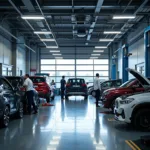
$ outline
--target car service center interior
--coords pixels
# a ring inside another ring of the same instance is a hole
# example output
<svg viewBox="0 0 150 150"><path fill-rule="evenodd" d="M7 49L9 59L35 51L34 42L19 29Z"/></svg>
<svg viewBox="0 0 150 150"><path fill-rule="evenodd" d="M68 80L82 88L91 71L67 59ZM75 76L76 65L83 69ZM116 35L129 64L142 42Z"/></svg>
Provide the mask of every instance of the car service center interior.
<svg viewBox="0 0 150 150"><path fill-rule="evenodd" d="M95 150L150 150L150 0L0 0L0 150Z"/></svg>

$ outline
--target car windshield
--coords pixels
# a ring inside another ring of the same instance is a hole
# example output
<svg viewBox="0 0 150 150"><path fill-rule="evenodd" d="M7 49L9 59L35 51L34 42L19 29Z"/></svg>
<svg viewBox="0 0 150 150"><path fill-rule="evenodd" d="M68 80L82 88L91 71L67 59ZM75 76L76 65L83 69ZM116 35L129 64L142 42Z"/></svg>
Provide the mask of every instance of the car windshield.
<svg viewBox="0 0 150 150"><path fill-rule="evenodd" d="M30 79L31 79L33 83L38 83L45 82L45 78L43 77L30 77Z"/></svg>
<svg viewBox="0 0 150 150"><path fill-rule="evenodd" d="M126 88L124 87L129 87L131 84L135 79L132 79L124 83L119 87L121 87Z"/></svg>

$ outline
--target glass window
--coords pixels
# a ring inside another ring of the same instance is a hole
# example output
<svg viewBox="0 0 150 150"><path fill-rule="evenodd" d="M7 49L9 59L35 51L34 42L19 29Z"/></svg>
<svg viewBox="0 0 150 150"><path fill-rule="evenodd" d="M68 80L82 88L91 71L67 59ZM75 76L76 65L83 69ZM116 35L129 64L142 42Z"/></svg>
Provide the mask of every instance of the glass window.
<svg viewBox="0 0 150 150"><path fill-rule="evenodd" d="M44 79L46 78L41 77L30 77L30 79L31 79L33 83L39 83L47 81Z"/></svg>
<svg viewBox="0 0 150 150"><path fill-rule="evenodd" d="M94 65L94 70L108 70L108 65L96 65L95 67Z"/></svg>
<svg viewBox="0 0 150 150"><path fill-rule="evenodd" d="M83 78L87 84L88 81L89 82L93 82L93 77L82 77L84 76L80 77L80 76L76 78Z"/></svg>
<svg viewBox="0 0 150 150"><path fill-rule="evenodd" d="M94 62L94 64L108 64L109 63L108 59L95 59Z"/></svg>
<svg viewBox="0 0 150 150"><path fill-rule="evenodd" d="M41 70L55 70L55 65L41 65Z"/></svg>
<svg viewBox="0 0 150 150"><path fill-rule="evenodd" d="M56 82L60 84L61 79L63 78L61 77L56 77ZM74 77L65 77L66 83L68 80L68 79L72 78L76 78Z"/></svg>
<svg viewBox="0 0 150 150"><path fill-rule="evenodd" d="M94 71L94 75L95 77L96 73L99 73L100 77L103 76L109 76L109 75L108 71Z"/></svg>
<svg viewBox="0 0 150 150"><path fill-rule="evenodd" d="M93 65L77 65L76 68L76 70L93 70Z"/></svg>
<svg viewBox="0 0 150 150"><path fill-rule="evenodd" d="M55 76L55 71L41 71L41 73L47 73L51 76Z"/></svg>
<svg viewBox="0 0 150 150"><path fill-rule="evenodd" d="M108 80L110 78L106 77L100 77L100 81L103 82Z"/></svg>
<svg viewBox="0 0 150 150"><path fill-rule="evenodd" d="M75 76L75 71L56 71L56 76L64 76L62 75L67 76Z"/></svg>
<svg viewBox="0 0 150 150"><path fill-rule="evenodd" d="M76 74L78 76L93 76L93 71L77 71Z"/></svg>
<svg viewBox="0 0 150 150"><path fill-rule="evenodd" d="M91 59L77 59L76 62L76 64L93 64L93 60Z"/></svg>
<svg viewBox="0 0 150 150"><path fill-rule="evenodd" d="M55 59L41 59L41 64L55 64Z"/></svg>
<svg viewBox="0 0 150 150"><path fill-rule="evenodd" d="M64 65L65 66L60 65L62 66L58 65L56 67L57 70L75 70L75 66L73 65L68 65L70 66Z"/></svg>
<svg viewBox="0 0 150 150"><path fill-rule="evenodd" d="M65 59L62 59L58 60L60 59L56 60L56 64L75 64L75 60L73 59L63 60Z"/></svg>

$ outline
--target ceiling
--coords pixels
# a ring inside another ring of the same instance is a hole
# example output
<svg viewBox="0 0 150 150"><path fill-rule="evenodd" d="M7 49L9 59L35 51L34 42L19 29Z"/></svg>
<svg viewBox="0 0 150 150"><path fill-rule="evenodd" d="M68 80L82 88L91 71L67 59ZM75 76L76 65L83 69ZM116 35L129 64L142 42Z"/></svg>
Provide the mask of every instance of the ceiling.
<svg viewBox="0 0 150 150"><path fill-rule="evenodd" d="M50 49L46 47L46 46L59 46L59 49L51 49L52 50L59 50L62 55L63 59L73 58L77 58L86 59L90 57L93 52L95 46L107 46L111 44L111 42L99 42L99 38L114 38L113 44L119 42L124 36L128 32L132 32L136 25L138 23L145 17L149 15L150 8L150 4L149 0L0 0L0 16L3 21L7 21L10 25L11 29L19 31L21 35L25 36L27 40L41 47L41 58L54 58L53 53L49 53ZM20 15L42 15L46 18L43 20L23 20ZM124 20L112 20L113 15L136 15L136 19ZM53 34L47 35L37 35L32 32L34 31L52 31ZM111 35L102 33L105 31L120 31L123 33L116 35ZM56 39L56 42L42 42L39 38L52 38ZM98 58L108 58L108 49L102 49L105 51Z"/></svg>

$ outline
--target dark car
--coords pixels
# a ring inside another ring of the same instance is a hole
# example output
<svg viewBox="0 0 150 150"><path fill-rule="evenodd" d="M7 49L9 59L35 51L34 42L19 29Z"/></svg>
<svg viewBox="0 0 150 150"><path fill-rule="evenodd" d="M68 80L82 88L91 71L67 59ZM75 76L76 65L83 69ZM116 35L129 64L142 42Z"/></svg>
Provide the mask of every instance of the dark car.
<svg viewBox="0 0 150 150"><path fill-rule="evenodd" d="M133 94L145 91L145 89L140 83L137 78L133 78L135 79L132 79L126 82L119 87L117 88L112 88L104 91L102 95L101 100L103 101L104 107L105 108L112 108L110 109L114 110L115 103L115 99L121 96L128 94ZM150 78L148 78L149 79L150 81Z"/></svg>
<svg viewBox="0 0 150 150"><path fill-rule="evenodd" d="M22 96L22 100L24 105L24 112L26 112L27 108L27 99L25 93L25 88L23 87L24 79L23 77L19 76L5 76L5 77L10 83L17 92L18 93ZM34 91L34 101L36 105L37 109L39 106L39 98L38 93L35 89Z"/></svg>
<svg viewBox="0 0 150 150"><path fill-rule="evenodd" d="M104 91L110 88L114 87L118 87L122 84L122 80L120 79L116 79L118 80L111 80L105 81L101 83L100 82L101 90L101 95L103 92ZM89 95L95 96L94 86L93 88L93 86L89 88L88 91Z"/></svg>
<svg viewBox="0 0 150 150"><path fill-rule="evenodd" d="M72 78L68 80L66 85L65 98L68 99L68 96L84 96L86 100L88 97L88 95L87 86L84 79L80 78Z"/></svg>
<svg viewBox="0 0 150 150"><path fill-rule="evenodd" d="M15 114L18 118L22 118L23 116L23 104L22 99L20 94L18 94L16 90L14 90L10 83L9 84L8 80L3 77L0 77L0 118L1 124L3 127L7 127L9 123L10 119L10 115L11 115Z"/></svg>
<svg viewBox="0 0 150 150"><path fill-rule="evenodd" d="M51 91L49 79L47 77L37 76L30 76L30 78L33 82L34 86L34 88L38 91L39 97L44 98L45 98L47 102L50 102L51 98Z"/></svg>

